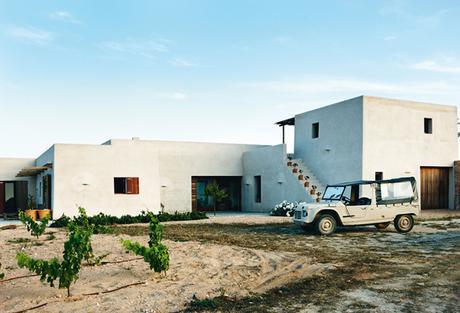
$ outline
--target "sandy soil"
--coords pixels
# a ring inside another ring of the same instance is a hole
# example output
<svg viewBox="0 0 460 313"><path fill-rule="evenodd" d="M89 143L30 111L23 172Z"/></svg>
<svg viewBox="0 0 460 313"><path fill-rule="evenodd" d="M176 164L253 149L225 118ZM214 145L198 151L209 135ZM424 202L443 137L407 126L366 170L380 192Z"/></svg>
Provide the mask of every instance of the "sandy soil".
<svg viewBox="0 0 460 313"><path fill-rule="evenodd" d="M71 288L73 298L67 299L64 290L50 287L40 282L38 277L33 277L0 283L0 303L2 312L15 312L47 301L52 303L33 312L106 312L115 310L121 312L172 312L182 310L195 294L198 298L216 297L222 293L232 296L244 296L250 293L259 293L285 284L290 281L307 277L321 272L327 265L321 264L313 264L309 258L288 252L276 252L230 246L192 242L175 242L166 240L165 244L170 248L171 266L166 277L152 272L144 261L140 260L124 263L82 268L79 280ZM47 235L43 235L38 241L31 237L22 226L13 230L0 230L0 258L6 278L29 274L28 270L18 268L15 261L15 255L20 249L37 258L48 258L61 255L66 232L53 229L49 230L57 238L46 241ZM110 253L106 261L131 259L135 256L126 253L121 247L119 240L128 236L93 235L93 247L96 255ZM85 293L98 292L141 281L147 282L145 284L102 295L81 297ZM28 243L13 243L7 241L20 238L33 239ZM128 237L146 244L146 237Z"/></svg>
<svg viewBox="0 0 460 313"><path fill-rule="evenodd" d="M459 304L458 287L460 280L460 218L421 220L410 234L397 234L392 226L382 232L370 227L340 228L334 236L324 237L305 232L291 223L289 217L247 216L218 216L209 220L165 223L165 243L170 247L171 267L166 277L152 272L143 260L83 268L79 279L72 287L72 298L66 298L65 291L40 283L38 276L0 283L0 312L14 312L46 302L50 304L32 312L178 312L189 306L194 296L199 299L208 299L217 305L218 311L229 312L424 312L455 312ZM0 258L6 278L29 274L27 270L18 268L14 256L22 250L37 258L61 257L65 234L63 230L51 229L37 241L21 226L16 229L0 229ZM110 253L105 260L113 261L137 258L123 251L119 242L122 237L146 243L146 224L117 227L122 235L94 235L93 244L96 255ZM86 293L101 292L136 282L144 284L109 293L92 296L81 296ZM125 234L135 234L132 238ZM22 238L29 242L19 242ZM259 296L245 298L255 294Z"/></svg>

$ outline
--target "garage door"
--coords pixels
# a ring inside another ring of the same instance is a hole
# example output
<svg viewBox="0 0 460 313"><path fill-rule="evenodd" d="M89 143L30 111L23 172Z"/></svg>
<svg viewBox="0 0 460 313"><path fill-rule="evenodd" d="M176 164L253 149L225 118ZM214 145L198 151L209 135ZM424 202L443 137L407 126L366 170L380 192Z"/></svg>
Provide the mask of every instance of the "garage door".
<svg viewBox="0 0 460 313"><path fill-rule="evenodd" d="M441 167L421 167L421 209L448 209L449 182L449 168Z"/></svg>

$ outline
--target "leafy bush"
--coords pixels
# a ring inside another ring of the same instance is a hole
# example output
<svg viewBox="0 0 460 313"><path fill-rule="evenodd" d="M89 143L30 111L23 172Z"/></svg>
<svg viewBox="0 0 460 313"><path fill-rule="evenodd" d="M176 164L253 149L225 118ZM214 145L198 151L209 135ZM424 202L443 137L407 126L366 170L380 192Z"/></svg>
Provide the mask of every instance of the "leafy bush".
<svg viewBox="0 0 460 313"><path fill-rule="evenodd" d="M169 255L168 248L161 243L163 226L159 222L156 216L151 213L147 215L150 217L149 230L149 236L148 247L143 246L137 242L132 242L128 240L123 240L122 243L125 248L126 249L135 253L136 255L143 256L144 260L150 265L150 269L152 269L156 272L166 272L169 267Z"/></svg>
<svg viewBox="0 0 460 313"><path fill-rule="evenodd" d="M19 212L19 217L22 223L27 227L27 231L29 231L30 232L32 236L37 236L37 240L44 232L50 219L49 215L44 218L38 223L31 218L31 217L27 215L22 211Z"/></svg>
<svg viewBox="0 0 460 313"><path fill-rule="evenodd" d="M128 215L124 215L120 217L113 216L100 213L94 216L88 218L90 224L96 226L96 232L99 232L99 226L119 224L149 223L150 219L149 214L153 213L142 211L141 214L134 216ZM206 213L202 212L187 212L181 213L175 212L174 214L166 213L159 213L156 217L160 222L173 221L192 220L203 219L207 219ZM71 219L64 215L62 217L54 221L49 227L66 227Z"/></svg>
<svg viewBox="0 0 460 313"><path fill-rule="evenodd" d="M270 215L275 216L293 216L294 214L295 208L296 208L298 204L297 202L293 202L283 201L275 206L272 210L270 214Z"/></svg>
<svg viewBox="0 0 460 313"><path fill-rule="evenodd" d="M64 243L63 261L61 262L56 258L45 260L35 259L22 252L18 253L16 257L19 267L26 268L40 276L40 280L49 283L51 287L54 287L54 281L59 279L59 288L66 288L68 297L70 294L70 285L77 280L81 265L83 259L88 260L93 259L93 255L91 243L91 238L94 226L90 225L84 209L79 207L80 215L76 218L68 223L68 240Z"/></svg>

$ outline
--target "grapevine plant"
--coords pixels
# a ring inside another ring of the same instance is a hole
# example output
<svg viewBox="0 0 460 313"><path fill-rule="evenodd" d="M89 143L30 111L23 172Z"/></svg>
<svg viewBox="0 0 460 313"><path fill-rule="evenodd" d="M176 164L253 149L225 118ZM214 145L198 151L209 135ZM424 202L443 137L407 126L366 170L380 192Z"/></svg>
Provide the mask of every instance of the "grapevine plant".
<svg viewBox="0 0 460 313"><path fill-rule="evenodd" d="M19 212L19 217L22 223L27 227L27 231L28 231L32 234L30 235L37 237L37 239L43 234L45 230L50 219L49 214L45 217L38 223L31 218L31 217L27 215L22 211Z"/></svg>
<svg viewBox="0 0 460 313"><path fill-rule="evenodd" d="M132 242L128 240L123 240L122 243L125 249L133 252L137 255L144 257L145 262L149 263L151 269L159 273L164 272L165 274L169 267L169 254L167 246L161 243L163 227L158 220L153 214L149 212L150 217L149 228L149 238L148 247L144 246L137 242Z"/></svg>
<svg viewBox="0 0 460 313"><path fill-rule="evenodd" d="M79 208L80 215L68 223L68 240L64 243L63 261L59 262L58 258L47 260L35 259L22 252L18 253L16 257L19 267L23 268L27 268L31 271L41 276L39 280L48 282L52 288L56 279L59 281L58 288L67 288L67 295L70 296L70 285L77 280L83 259L88 260L94 257L91 244L91 237L93 233L94 226L89 224L87 215L83 208Z"/></svg>

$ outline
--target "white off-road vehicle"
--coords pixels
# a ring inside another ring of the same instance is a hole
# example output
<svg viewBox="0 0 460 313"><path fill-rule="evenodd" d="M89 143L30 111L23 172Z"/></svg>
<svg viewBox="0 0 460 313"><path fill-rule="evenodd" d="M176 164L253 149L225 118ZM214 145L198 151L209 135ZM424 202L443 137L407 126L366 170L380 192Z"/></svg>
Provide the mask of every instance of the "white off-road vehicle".
<svg viewBox="0 0 460 313"><path fill-rule="evenodd" d="M293 218L294 223L301 225L305 229L314 228L319 234L328 235L334 233L337 226L375 225L379 229L385 229L393 221L397 232L409 232L414 226L414 216L420 215L420 209L417 202L416 180L412 177L403 177L388 180L370 181L359 181L328 185L323 194L322 203L301 203L296 207Z"/></svg>

